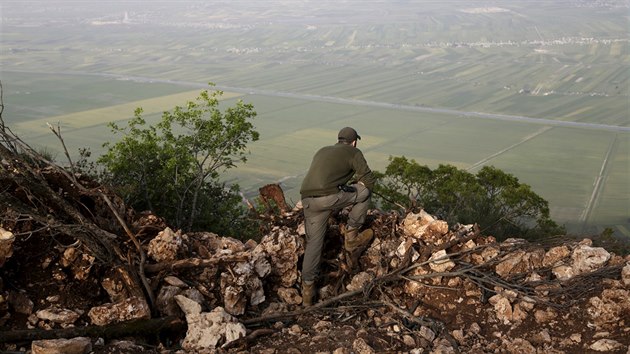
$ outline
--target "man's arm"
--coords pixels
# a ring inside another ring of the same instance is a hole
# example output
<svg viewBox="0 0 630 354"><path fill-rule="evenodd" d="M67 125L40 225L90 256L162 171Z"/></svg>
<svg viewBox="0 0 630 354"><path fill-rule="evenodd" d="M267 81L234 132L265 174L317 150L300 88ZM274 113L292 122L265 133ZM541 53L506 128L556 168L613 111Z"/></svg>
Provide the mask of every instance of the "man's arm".
<svg viewBox="0 0 630 354"><path fill-rule="evenodd" d="M355 157L354 162L355 176L356 174L357 181L365 185L368 189L372 190L376 182L376 178L369 167L361 151L358 151Z"/></svg>

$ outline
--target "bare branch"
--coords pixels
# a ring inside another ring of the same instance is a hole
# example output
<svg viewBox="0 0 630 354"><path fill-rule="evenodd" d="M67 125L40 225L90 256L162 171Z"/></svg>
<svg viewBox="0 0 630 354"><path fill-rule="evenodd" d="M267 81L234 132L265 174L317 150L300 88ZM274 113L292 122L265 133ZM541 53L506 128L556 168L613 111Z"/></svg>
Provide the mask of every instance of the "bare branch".
<svg viewBox="0 0 630 354"><path fill-rule="evenodd" d="M76 183L77 183L76 176L76 172L71 158L68 151L64 140L61 135L60 124L58 121L56 129L49 123L47 122L46 124L55 135L60 141L67 159L70 165L71 171L72 173L70 177Z"/></svg>
<svg viewBox="0 0 630 354"><path fill-rule="evenodd" d="M144 251L139 241L131 231L126 224L114 207L111 201L108 196L104 193L100 192L101 197L103 198L127 234L134 244L137 250L140 255L140 259L139 268L138 272L146 292L149 298L150 304L152 308L155 303L155 301L152 289L145 275L144 267L146 260L146 256Z"/></svg>

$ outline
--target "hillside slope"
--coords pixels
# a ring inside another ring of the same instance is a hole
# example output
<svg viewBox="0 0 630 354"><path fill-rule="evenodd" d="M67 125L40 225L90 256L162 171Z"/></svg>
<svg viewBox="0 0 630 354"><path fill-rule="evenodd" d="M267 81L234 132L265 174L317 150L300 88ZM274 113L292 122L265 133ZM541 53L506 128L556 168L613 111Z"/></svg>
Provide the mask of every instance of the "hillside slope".
<svg viewBox="0 0 630 354"><path fill-rule="evenodd" d="M538 245L517 238L499 242L473 225L450 225L422 210L404 215L371 210L366 223L376 234L354 271L346 265L340 229L347 219L347 210L341 210L330 218L317 304L304 309L299 292L301 259L304 249L304 226L300 206L289 208L278 185L261 187L262 198L269 210L260 215L262 239L243 241L206 232L183 233L172 229L158 216L129 209L116 194L82 175L52 164L3 128L0 143L0 350L8 352L62 353L169 353L173 352L342 353L400 352L421 353L495 353L502 352L547 353L630 352L630 256L614 254L586 239L578 242L559 238Z"/></svg>

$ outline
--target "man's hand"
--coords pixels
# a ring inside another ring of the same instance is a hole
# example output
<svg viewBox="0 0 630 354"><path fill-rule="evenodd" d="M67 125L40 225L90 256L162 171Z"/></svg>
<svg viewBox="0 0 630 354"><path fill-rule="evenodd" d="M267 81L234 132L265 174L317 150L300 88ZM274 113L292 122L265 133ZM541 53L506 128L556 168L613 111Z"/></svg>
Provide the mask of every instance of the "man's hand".
<svg viewBox="0 0 630 354"><path fill-rule="evenodd" d="M356 192L356 188L349 185L345 185L346 184L342 185L338 185L339 190L341 190L345 192L352 193Z"/></svg>

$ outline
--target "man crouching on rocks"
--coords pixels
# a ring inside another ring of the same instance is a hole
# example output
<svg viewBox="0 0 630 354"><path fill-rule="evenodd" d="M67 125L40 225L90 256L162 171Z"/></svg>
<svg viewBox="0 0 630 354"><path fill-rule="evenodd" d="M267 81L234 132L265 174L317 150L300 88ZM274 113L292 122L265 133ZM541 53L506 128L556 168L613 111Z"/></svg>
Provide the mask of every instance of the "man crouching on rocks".
<svg viewBox="0 0 630 354"><path fill-rule="evenodd" d="M347 226L341 228L344 238L344 247L347 257L348 266L352 269L357 268L359 255L365 248L373 237L373 232L370 228L359 232L365 221L375 178L362 153L357 147L357 141L361 139L354 128L346 127L339 131L337 144L324 147L317 151L313 158L309 169L304 179L300 189L305 220L306 243L302 269L302 297L304 306L309 306L313 304L316 291L315 280L319 272L328 219L334 210L352 206L348 219ZM346 184L354 177L357 182L349 185Z"/></svg>

